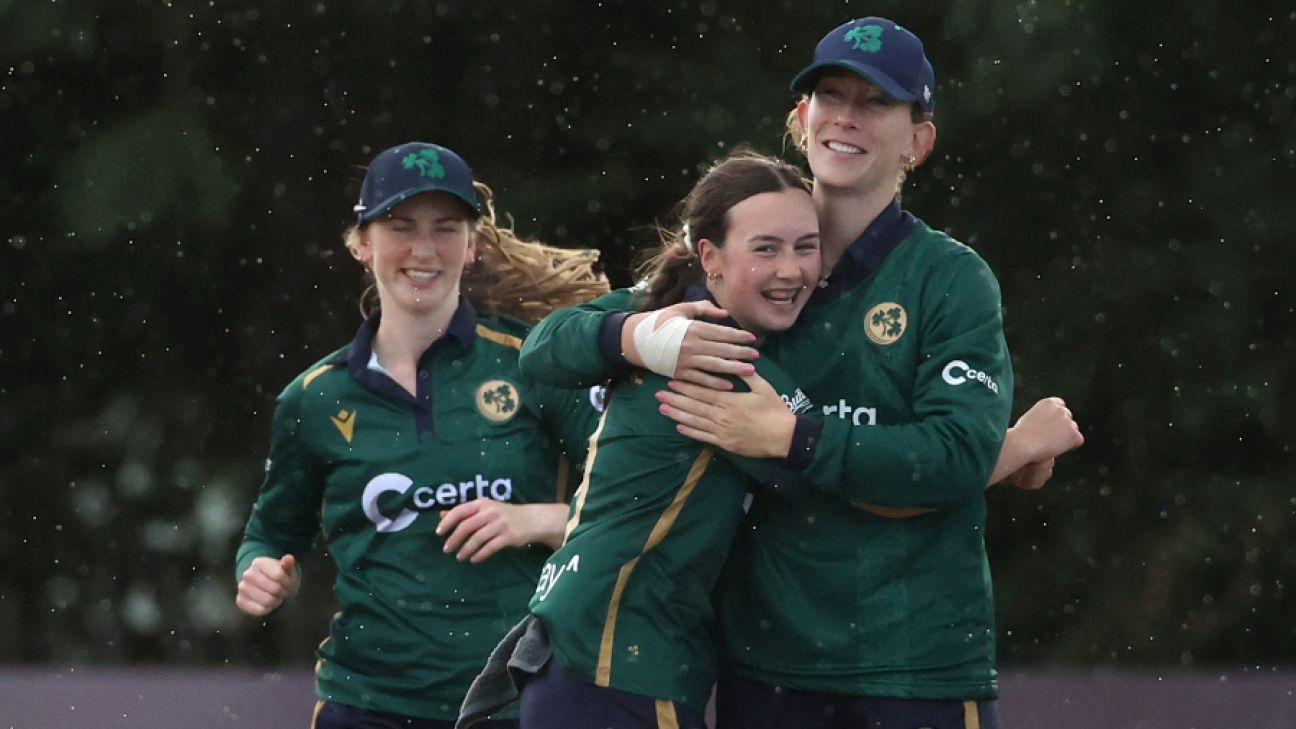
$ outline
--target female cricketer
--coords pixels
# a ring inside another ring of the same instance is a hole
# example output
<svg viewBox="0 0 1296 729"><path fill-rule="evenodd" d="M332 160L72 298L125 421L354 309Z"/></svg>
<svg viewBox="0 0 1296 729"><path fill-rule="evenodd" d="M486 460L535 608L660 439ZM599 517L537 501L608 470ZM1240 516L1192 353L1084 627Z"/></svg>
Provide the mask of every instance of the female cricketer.
<svg viewBox="0 0 1296 729"><path fill-rule="evenodd" d="M264 616L297 591L297 560L321 532L338 571L333 591L339 608L317 653L315 727L449 727L483 657L523 614L546 556L561 542L567 508L566 463L559 450L580 462L597 414L588 395L535 383L518 373L518 350L528 326L510 313L533 320L555 306L578 302L607 289L591 269L593 253L554 249L518 239L496 224L489 188L475 182L468 166L453 150L415 141L378 153L367 169L345 245L371 276L379 304L350 343L303 371L278 397L264 482L247 524L237 558L238 608L252 616ZM516 726L515 719L491 722L496 727Z"/></svg>
<svg viewBox="0 0 1296 729"><path fill-rule="evenodd" d="M820 410L793 415L745 362L755 355L743 333L695 322L673 339L638 352L635 338L647 314L621 314L631 308L622 292L552 316L533 331L523 350L523 369L567 385L606 376L623 362L654 363L674 377L661 411L679 422L680 432L737 454L783 457L808 489L758 490L717 592L724 670L718 689L717 718L721 729L780 727L997 727L993 600L984 543L985 484L1009 473L1033 487L1051 473L1052 459L1083 442L1063 402L1051 398L1032 408L1004 442L1012 393L1012 372L1004 340L997 281L978 254L901 209L898 194L905 176L927 159L935 143L935 76L918 37L887 19L871 17L845 23L818 42L812 62L792 82L803 96L789 117L790 133L804 152L812 172L825 272L796 327L768 339L760 351L773 357ZM751 391L738 393L703 371L743 375ZM678 305L666 316L705 313L705 305ZM891 513L849 507L861 502L890 507Z"/></svg>

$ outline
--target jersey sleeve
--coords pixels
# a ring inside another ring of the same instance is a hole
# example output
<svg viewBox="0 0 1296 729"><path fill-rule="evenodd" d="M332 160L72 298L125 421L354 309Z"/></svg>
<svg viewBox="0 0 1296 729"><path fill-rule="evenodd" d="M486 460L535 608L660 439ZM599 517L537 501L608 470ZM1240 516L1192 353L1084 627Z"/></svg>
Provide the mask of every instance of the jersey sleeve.
<svg viewBox="0 0 1296 729"><path fill-rule="evenodd" d="M595 429L605 403L606 389L603 385L595 385L588 388L570 389L553 387L542 383L532 383L531 388L535 394L532 407L544 428L562 452L575 467L581 468L585 462L590 436Z"/></svg>
<svg viewBox="0 0 1296 729"><path fill-rule="evenodd" d="M237 553L235 579L240 579L243 573L255 558L265 556L277 558L290 553L299 556L313 548L320 530L324 477L320 463L307 449L301 433L300 406L300 385L294 384L280 396L273 419L270 451L267 461L264 481L245 528L243 539Z"/></svg>
<svg viewBox="0 0 1296 729"><path fill-rule="evenodd" d="M605 349L601 340L605 322L613 315L633 311L633 289L618 289L584 304L556 310L532 328L521 349L519 366L523 375L534 381L565 388L587 387L606 381L618 373L620 366Z"/></svg>
<svg viewBox="0 0 1296 729"><path fill-rule="evenodd" d="M932 281L922 300L924 316L919 325L920 351L912 398L912 422L893 425L854 425L849 419L825 418L804 476L809 484L847 499L886 506L939 506L980 497L1001 449L1008 423L1012 399L1012 370L1004 336L998 284L988 266L970 251L953 259Z"/></svg>

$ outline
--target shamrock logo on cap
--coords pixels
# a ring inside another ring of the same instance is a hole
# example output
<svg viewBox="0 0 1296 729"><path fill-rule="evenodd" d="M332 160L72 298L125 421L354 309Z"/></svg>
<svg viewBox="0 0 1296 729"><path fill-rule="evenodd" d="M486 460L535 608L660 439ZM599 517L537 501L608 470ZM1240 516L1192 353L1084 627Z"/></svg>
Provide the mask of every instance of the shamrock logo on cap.
<svg viewBox="0 0 1296 729"><path fill-rule="evenodd" d="M418 168L420 177L443 178L446 172L440 162L438 153L434 150L425 148L416 153L411 153L402 158L402 165L404 169Z"/></svg>
<svg viewBox="0 0 1296 729"><path fill-rule="evenodd" d="M880 38L883 30L880 25L866 25L862 26L856 26L846 33L845 40L853 43L853 49L874 53L878 52L882 46Z"/></svg>

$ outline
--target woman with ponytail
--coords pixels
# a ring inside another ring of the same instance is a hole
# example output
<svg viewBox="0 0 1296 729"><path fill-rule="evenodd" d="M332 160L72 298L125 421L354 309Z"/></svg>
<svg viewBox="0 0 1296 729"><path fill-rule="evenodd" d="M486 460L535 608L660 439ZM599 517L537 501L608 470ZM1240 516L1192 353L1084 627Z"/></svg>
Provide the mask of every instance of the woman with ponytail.
<svg viewBox="0 0 1296 729"><path fill-rule="evenodd" d="M677 433L672 422L658 414L655 393L665 387L666 379L645 370L626 371L610 385L606 409L591 441L584 478L573 499L563 546L548 559L530 606L538 624L530 629L546 636L552 655L520 691L522 729L702 728L705 705L719 668L710 594L742 518L748 483L761 472L761 464L737 459ZM644 266L646 284L637 302L645 311L686 301L709 301L725 308L737 325L761 338L792 326L819 274L818 227L807 181L789 164L753 153L740 151L713 165L681 203L678 224L661 231L661 245ZM768 357L756 366L768 383L797 411L811 406Z"/></svg>
<svg viewBox="0 0 1296 729"><path fill-rule="evenodd" d="M353 341L305 370L278 397L264 482L248 522L236 562L237 606L253 618L265 616L296 592L300 579L297 561L322 535L338 570L333 592L339 608L317 653L315 729L449 727L483 657L523 615L545 557L561 543L567 510L569 462L581 463L600 401L584 393L537 384L518 374L518 350L529 326L555 307L579 303L608 290L593 268L595 252L560 250L520 239L497 222L489 190L453 151L434 144L412 142L384 150L369 165L344 243L371 280L362 304L366 316ZM516 727L506 713L486 726Z"/></svg>

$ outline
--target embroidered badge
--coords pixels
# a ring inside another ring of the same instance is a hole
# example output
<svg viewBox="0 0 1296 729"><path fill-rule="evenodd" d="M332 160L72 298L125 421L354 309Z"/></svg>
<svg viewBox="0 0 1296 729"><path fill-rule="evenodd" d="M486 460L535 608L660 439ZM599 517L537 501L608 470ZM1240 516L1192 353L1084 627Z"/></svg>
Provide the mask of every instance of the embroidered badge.
<svg viewBox="0 0 1296 729"><path fill-rule="evenodd" d="M890 345L899 339L905 332L907 325L907 313L902 306L894 302L883 302L871 308L865 317L864 324L865 332L870 341L880 345Z"/></svg>
<svg viewBox="0 0 1296 729"><path fill-rule="evenodd" d="M856 26L846 33L845 40L854 43L852 49L873 53L878 52L882 46L881 39L882 27L877 25L866 25L862 26Z"/></svg>
<svg viewBox="0 0 1296 729"><path fill-rule="evenodd" d="M411 153L402 158L402 168L409 169L418 168L420 177L441 178L445 177L445 171L439 160L439 155L435 150L425 148L416 153Z"/></svg>
<svg viewBox="0 0 1296 729"><path fill-rule="evenodd" d="M513 418L517 413L520 403L519 393L514 385L502 380L489 380L481 385L476 391L475 399L477 408L482 415L489 420L496 423L503 423Z"/></svg>

